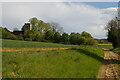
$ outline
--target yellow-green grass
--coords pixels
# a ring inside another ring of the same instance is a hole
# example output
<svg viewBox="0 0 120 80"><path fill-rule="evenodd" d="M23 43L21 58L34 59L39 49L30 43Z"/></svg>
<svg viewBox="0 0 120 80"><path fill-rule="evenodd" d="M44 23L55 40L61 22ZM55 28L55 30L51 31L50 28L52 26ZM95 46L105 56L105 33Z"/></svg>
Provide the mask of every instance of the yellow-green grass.
<svg viewBox="0 0 120 80"><path fill-rule="evenodd" d="M2 62L3 68L3 78L96 78L97 75L100 67L102 63L103 55L103 51L97 47L87 46L81 46L78 48L74 48L67 50L57 50L45 51L27 52L22 52L17 53L11 52L4 52L2 58L3 58Z"/></svg>
<svg viewBox="0 0 120 80"><path fill-rule="evenodd" d="M102 48L112 49L113 48L112 44L98 44L99 47Z"/></svg>
<svg viewBox="0 0 120 80"><path fill-rule="evenodd" d="M111 44L97 44L100 45L113 45Z"/></svg>

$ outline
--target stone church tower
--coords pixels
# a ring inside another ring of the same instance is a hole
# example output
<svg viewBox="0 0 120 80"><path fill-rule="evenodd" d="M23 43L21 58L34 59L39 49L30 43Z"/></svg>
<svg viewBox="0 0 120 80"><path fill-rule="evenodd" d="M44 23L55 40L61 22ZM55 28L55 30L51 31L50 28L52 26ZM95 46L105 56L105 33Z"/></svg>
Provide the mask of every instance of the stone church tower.
<svg viewBox="0 0 120 80"><path fill-rule="evenodd" d="M32 24L28 23L25 23L22 28L22 31L32 30Z"/></svg>

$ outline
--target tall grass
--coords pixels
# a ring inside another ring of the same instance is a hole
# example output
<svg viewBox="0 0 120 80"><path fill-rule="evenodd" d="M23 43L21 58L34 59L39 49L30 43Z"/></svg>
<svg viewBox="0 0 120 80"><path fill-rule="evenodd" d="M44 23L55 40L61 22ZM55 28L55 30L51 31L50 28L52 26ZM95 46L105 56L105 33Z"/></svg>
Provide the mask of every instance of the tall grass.
<svg viewBox="0 0 120 80"><path fill-rule="evenodd" d="M86 46L80 46L82 47L66 50L57 50L45 51L33 52L15 53L3 53L3 78L96 78L99 69L102 63L101 61L98 57L102 57L103 57L103 51L100 49L96 47ZM97 59L95 56L98 56Z"/></svg>
<svg viewBox="0 0 120 80"><path fill-rule="evenodd" d="M62 47L71 48L68 50L58 50L42 51L24 52L3 52L2 59L2 64L3 68L2 72L3 74L3 78L96 78L99 68L100 67L102 63L103 55L104 55L102 49L101 49L96 46L86 46L68 45L58 44L50 43L38 42L26 41L8 40L2 40L2 47L5 48L52 48L50 47L57 48Z"/></svg>

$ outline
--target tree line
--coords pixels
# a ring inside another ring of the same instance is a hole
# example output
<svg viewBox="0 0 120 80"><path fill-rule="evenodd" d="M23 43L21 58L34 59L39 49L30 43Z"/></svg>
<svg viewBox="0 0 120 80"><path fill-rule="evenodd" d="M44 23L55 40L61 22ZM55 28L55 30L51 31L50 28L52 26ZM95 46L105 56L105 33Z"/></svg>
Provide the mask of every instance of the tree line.
<svg viewBox="0 0 120 80"><path fill-rule="evenodd" d="M61 27L60 26L58 23L53 22L49 23L45 23L45 22L34 17L35 18L31 18L29 21L31 25L32 23L32 30L27 30L23 33L25 34L17 35L15 35L11 33L5 32L6 31L2 29L3 33L2 34L3 37L1 38L8 39L16 39L20 40L33 41L47 42L60 43L67 44L82 45L96 45L97 43L96 39L95 41L94 39L91 35L90 33L86 32L85 31L80 34L81 33L77 33L73 32L69 34L65 32L63 32L63 28ZM23 27L22 28L23 30Z"/></svg>
<svg viewBox="0 0 120 80"><path fill-rule="evenodd" d="M118 18L114 19L108 22L107 26L106 27L107 32L108 30L107 35L108 36L107 40L112 43L114 48L116 48L120 47L120 21L119 21L116 19Z"/></svg>

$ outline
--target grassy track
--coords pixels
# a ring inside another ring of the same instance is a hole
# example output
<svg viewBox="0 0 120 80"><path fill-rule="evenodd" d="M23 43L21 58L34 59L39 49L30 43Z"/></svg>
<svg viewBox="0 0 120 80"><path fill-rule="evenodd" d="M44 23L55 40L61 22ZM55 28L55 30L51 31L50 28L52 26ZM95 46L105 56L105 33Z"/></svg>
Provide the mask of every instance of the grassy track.
<svg viewBox="0 0 120 80"><path fill-rule="evenodd" d="M115 53L119 54L120 57L120 48L115 48L117 49L113 49L113 53L114 51ZM117 65L118 73L120 76L120 64Z"/></svg>
<svg viewBox="0 0 120 80"><path fill-rule="evenodd" d="M84 46L66 45L59 44L36 42L19 41L7 40L3 40L3 47L6 48L29 48L48 47L69 47L72 49L66 50L56 50L42 51L24 52L3 52L2 59L3 59L2 62L3 70L2 68L3 78L96 78L97 75L102 62L103 56L104 56L103 52L100 48L92 46Z"/></svg>

